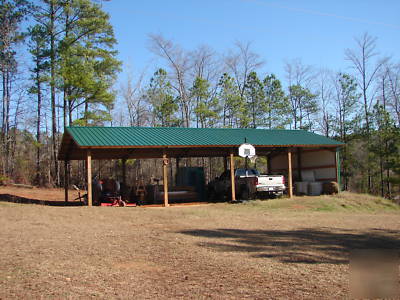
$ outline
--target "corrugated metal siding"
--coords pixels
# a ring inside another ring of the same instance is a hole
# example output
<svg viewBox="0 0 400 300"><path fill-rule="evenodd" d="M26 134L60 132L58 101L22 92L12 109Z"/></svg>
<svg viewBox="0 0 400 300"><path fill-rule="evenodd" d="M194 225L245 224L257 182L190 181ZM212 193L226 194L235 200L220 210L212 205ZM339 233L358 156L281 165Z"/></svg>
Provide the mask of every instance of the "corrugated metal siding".
<svg viewBox="0 0 400 300"><path fill-rule="evenodd" d="M195 128L175 128L157 127L153 128L145 127L69 127L67 130L79 146L185 146L196 145L200 146L215 145L231 145L233 146L243 144L246 138L248 143L255 145L340 145L343 143L313 133L301 130L277 130L255 129Z"/></svg>

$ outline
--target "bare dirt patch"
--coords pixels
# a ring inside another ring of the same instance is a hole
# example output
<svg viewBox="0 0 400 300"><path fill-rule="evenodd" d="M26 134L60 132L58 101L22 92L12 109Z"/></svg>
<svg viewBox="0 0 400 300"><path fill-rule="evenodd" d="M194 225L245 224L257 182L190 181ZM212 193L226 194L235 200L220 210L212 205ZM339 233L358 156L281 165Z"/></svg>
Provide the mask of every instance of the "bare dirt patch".
<svg viewBox="0 0 400 300"><path fill-rule="evenodd" d="M223 204L190 207L150 208L78 207L54 207L0 202L0 292L0 299L19 298L125 298L225 298L229 299L304 298L346 298L349 290L349 251L354 248L400 248L400 215L398 210L349 211L343 210L325 211L314 210L304 197L299 209L289 200L281 202L257 201L253 203L235 205Z"/></svg>

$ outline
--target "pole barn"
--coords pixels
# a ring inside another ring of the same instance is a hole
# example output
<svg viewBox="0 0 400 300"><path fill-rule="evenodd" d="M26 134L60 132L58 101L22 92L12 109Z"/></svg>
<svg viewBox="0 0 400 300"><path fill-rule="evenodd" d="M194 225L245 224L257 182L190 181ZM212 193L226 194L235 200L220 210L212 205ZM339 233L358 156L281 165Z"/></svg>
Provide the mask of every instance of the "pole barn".
<svg viewBox="0 0 400 300"><path fill-rule="evenodd" d="M340 186L340 172L337 151L343 144L335 140L313 133L301 130L236 129L224 128L191 128L145 127L68 127L64 132L58 158L64 161L65 171L65 189L68 190L69 178L68 165L71 160L86 160L88 201L88 205L92 206L92 160L102 160L121 159L124 179L126 175L125 164L127 159L161 158L163 162L163 188L164 206L169 206L168 191L168 170L170 158L175 158L178 166L180 158L191 157L222 157L225 161L228 157L231 173L231 198L235 201L234 157L238 155L238 147L246 141L255 147L257 156L264 156L268 158L268 172L280 172L287 176L287 189L289 198L293 196L293 181L303 181L302 174L306 171L312 171L316 181L336 181ZM67 191L65 197L68 202Z"/></svg>

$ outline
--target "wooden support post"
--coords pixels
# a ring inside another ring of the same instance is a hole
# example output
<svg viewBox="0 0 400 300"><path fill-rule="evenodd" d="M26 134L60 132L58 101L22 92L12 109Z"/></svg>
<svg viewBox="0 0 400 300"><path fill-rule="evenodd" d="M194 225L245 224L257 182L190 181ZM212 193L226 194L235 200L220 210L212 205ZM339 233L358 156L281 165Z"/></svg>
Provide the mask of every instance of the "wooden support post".
<svg viewBox="0 0 400 300"><path fill-rule="evenodd" d="M341 166L340 161L339 148L337 148L335 154L335 163L336 177L336 181L338 185L338 192L342 191L341 190Z"/></svg>
<svg viewBox="0 0 400 300"><path fill-rule="evenodd" d="M169 162L166 154L164 151L163 158L163 178L164 196L164 207L168 207L169 206L168 193L168 171L167 167Z"/></svg>
<svg viewBox="0 0 400 300"><path fill-rule="evenodd" d="M87 152L87 157L86 161L87 167L87 192L88 206L92 206L92 157L91 152L89 149Z"/></svg>
<svg viewBox="0 0 400 300"><path fill-rule="evenodd" d="M293 196L293 191L292 174L292 153L290 148L289 148L287 153L288 157L288 194L289 198L292 198Z"/></svg>
<svg viewBox="0 0 400 300"><path fill-rule="evenodd" d="M236 201L235 188L235 178L234 161L234 156L232 151L230 154L230 165L231 183L231 191L232 201Z"/></svg>
<svg viewBox="0 0 400 300"><path fill-rule="evenodd" d="M126 159L124 159L126 158L122 159L122 182L124 186L125 188L126 186Z"/></svg>
<svg viewBox="0 0 400 300"><path fill-rule="evenodd" d="M69 179L69 170L68 168L69 162L70 161L66 160L64 162L64 186L65 198L65 202L68 202L68 197Z"/></svg>

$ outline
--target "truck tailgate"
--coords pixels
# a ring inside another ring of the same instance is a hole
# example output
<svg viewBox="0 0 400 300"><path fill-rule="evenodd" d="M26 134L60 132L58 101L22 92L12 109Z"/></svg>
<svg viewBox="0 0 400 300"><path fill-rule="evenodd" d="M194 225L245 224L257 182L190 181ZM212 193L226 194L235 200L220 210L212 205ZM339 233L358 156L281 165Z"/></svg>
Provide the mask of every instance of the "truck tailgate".
<svg viewBox="0 0 400 300"><path fill-rule="evenodd" d="M258 177L258 185L275 186L284 184L284 180L282 175L261 175L259 176Z"/></svg>

